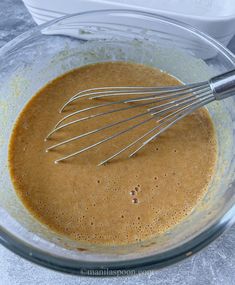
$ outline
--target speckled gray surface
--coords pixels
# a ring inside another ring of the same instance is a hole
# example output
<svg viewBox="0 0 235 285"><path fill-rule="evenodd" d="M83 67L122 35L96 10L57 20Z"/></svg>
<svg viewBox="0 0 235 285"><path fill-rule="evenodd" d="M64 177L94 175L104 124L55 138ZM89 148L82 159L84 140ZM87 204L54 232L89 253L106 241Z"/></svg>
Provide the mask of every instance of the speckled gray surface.
<svg viewBox="0 0 235 285"><path fill-rule="evenodd" d="M31 263L17 256L0 245L0 285L55 285L72 285L79 284L83 285L94 284L145 284L156 284L166 285L170 284L191 285L218 285L216 284L230 285L235 284L235 226L234 226L209 246L197 254L180 263L158 271L152 271L130 277L108 278L91 278L66 275L46 269ZM23 32L35 25L31 17L20 0L0 0L0 46L1 46ZM229 46L229 47L235 53L235 39L234 37Z"/></svg>

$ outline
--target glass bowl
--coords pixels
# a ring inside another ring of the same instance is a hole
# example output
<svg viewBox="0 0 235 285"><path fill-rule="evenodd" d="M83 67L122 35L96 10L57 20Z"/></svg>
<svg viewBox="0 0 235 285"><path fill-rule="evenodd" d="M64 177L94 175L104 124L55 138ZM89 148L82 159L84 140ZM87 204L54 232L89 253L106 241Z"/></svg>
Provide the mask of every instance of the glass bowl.
<svg viewBox="0 0 235 285"><path fill-rule="evenodd" d="M24 258L53 269L70 273L95 276L132 274L149 268L160 268L186 258L204 247L221 234L234 221L235 211L235 97L210 104L208 108L215 126L218 144L218 157L216 171L207 194L190 215L175 227L151 240L126 246L97 246L76 242L52 232L32 217L23 206L17 197L10 180L7 164L7 154L9 138L15 120L24 105L38 89L54 78L72 69L86 64L104 61L131 61L157 67L173 75L185 83L207 80L212 76L233 69L235 65L235 56L210 37L187 25L154 14L125 10L103 10L67 16L35 28L13 40L0 50L1 61L0 70L0 174L0 240L3 245Z"/></svg>

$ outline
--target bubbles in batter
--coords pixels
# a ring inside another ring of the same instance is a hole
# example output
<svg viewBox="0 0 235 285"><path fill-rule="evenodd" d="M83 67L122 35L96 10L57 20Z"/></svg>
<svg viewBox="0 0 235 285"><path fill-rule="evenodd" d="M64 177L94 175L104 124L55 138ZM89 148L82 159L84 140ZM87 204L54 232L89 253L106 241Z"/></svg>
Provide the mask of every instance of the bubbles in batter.
<svg viewBox="0 0 235 285"><path fill-rule="evenodd" d="M137 199L136 197L132 199L132 203L135 204L139 203L138 197Z"/></svg>

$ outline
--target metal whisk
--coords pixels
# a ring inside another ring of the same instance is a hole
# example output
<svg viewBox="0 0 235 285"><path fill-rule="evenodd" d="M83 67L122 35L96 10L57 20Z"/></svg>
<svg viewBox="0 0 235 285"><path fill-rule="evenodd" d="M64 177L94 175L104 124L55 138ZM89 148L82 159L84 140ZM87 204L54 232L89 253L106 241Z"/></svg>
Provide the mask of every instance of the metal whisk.
<svg viewBox="0 0 235 285"><path fill-rule="evenodd" d="M102 103L95 104L90 107L78 110L65 116L59 121L48 135L45 140L49 139L55 133L71 125L86 121L98 117L110 115L116 112L125 111L142 106L147 106L146 111L136 115L113 123L107 124L101 127L76 136L51 146L46 150L49 151L71 142L114 127L127 122L133 121L133 125L130 126L103 138L103 139L56 160L55 163L66 160L98 146L111 140L123 134L131 131L143 125L146 125L146 132L142 135L109 157L99 163L101 165L109 161L136 145L140 144L136 149L129 154L129 158L133 156L151 141L184 117L199 108L215 100L222 100L235 94L235 70L233 70L212 78L208 81L185 85L165 87L107 87L87 89L76 94L65 103L59 112L62 112L73 102L82 98L87 99L95 99L102 98ZM113 108L105 112L99 112L100 108L108 106L113 107L118 104L123 104L123 107L117 109ZM89 111L94 111L94 113L66 122L70 118L76 115L84 114ZM123 95L123 100L115 100L107 102L103 101L106 97L114 99ZM149 129L148 124L151 120L155 120L156 126ZM149 116L136 124L135 119L149 115Z"/></svg>

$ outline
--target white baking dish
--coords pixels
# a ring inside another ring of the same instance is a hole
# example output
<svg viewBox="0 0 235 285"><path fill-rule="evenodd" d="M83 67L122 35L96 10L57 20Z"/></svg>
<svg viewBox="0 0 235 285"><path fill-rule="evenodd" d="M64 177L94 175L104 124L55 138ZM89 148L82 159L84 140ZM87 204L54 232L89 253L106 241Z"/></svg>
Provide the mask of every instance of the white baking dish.
<svg viewBox="0 0 235 285"><path fill-rule="evenodd" d="M95 10L120 8L138 10L155 13L187 23L210 35L219 41L224 45L227 45L235 33L235 4L234 0L171 0L157 0L159 1L151 0L148 1L140 0L61 0L51 1L45 0L23 0L23 1L37 24L41 24L58 17L73 13Z"/></svg>

